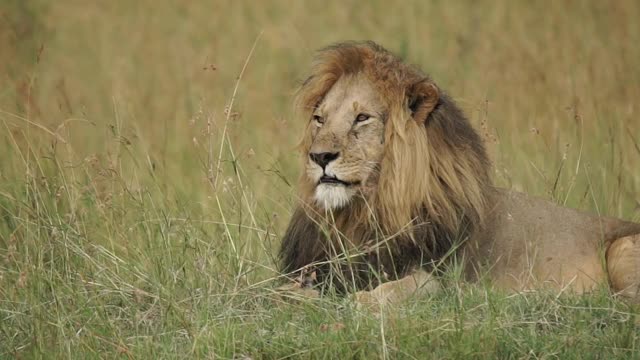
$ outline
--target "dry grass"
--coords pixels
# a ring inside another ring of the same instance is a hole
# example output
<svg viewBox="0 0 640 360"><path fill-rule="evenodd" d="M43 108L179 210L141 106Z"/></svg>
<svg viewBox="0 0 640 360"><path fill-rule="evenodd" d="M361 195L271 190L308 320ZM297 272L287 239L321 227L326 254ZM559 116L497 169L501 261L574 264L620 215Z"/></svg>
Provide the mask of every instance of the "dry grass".
<svg viewBox="0 0 640 360"><path fill-rule="evenodd" d="M330 299L306 305L284 305L269 294L275 275L273 253L291 210L298 167L294 148L303 125L291 112L292 95L316 48L345 39L373 39L421 66L461 104L489 144L495 166L495 183L550 198L567 205L640 221L640 46L640 3L635 1L599 2L557 2L497 1L485 4L469 1L390 4L382 1L309 3L282 1L256 2L230 1L201 2L115 1L92 4L75 0L51 2L10 0L0 5L0 174L0 357L198 357L394 357L532 357L634 356L640 339L633 320L637 312L603 294L580 298L539 295L508 297L476 288L454 289L436 298L417 303L388 320L362 315L344 303Z"/></svg>

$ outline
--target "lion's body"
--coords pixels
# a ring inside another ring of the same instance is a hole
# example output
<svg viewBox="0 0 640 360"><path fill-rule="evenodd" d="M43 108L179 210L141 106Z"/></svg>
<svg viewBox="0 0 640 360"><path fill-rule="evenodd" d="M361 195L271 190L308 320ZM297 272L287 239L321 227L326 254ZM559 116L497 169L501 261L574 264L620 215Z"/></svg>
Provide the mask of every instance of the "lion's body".
<svg viewBox="0 0 640 360"><path fill-rule="evenodd" d="M340 44L321 51L308 78L300 89L299 104L304 114L310 118L302 144L305 171L300 182L300 203L285 234L280 252L283 273L300 275L312 270L316 284L337 286L341 290L376 290L360 298L392 292L400 293L406 284L433 278L420 272L437 270L451 258L464 259L465 272L470 280L486 274L495 285L505 289L518 290L548 286L585 291L609 280L615 290L633 294L640 282L640 224L587 214L513 192L494 188L489 181L490 164L481 139L452 100L437 87L430 78L377 45L369 42Z"/></svg>
<svg viewBox="0 0 640 360"><path fill-rule="evenodd" d="M640 225L613 218L603 217L559 206L546 200L530 197L524 194L500 189L491 190L489 205L487 209L487 226L474 234L465 244L462 250L465 260L465 271L468 279L476 279L480 276L488 276L493 284L503 289L520 290L548 287L559 289L569 288L579 292L592 290L598 286L607 283L606 251L612 242L618 238L640 233Z"/></svg>

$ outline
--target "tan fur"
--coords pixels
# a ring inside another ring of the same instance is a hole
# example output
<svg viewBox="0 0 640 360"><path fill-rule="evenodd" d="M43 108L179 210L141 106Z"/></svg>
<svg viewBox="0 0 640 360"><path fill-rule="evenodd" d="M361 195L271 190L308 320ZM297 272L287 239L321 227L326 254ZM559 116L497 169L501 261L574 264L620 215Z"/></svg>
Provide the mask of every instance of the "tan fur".
<svg viewBox="0 0 640 360"><path fill-rule="evenodd" d="M336 285L345 291L358 290L357 297L363 301L401 299L417 291L416 278L427 281L420 269L434 269L453 254L463 261L466 276L471 281L487 275L497 287L517 291L544 287L583 292L609 281L614 290L628 296L636 296L640 277L640 225L612 218L600 217L561 207L547 201L492 187L489 178L490 165L480 138L454 103L430 78L373 42L339 44L322 50L314 62L310 76L301 87L297 101L303 117L309 122L300 146L305 170L300 178L300 203L285 234L280 252L283 271L295 277L303 269L315 268L318 285ZM320 174L335 176L346 183L326 185ZM333 154L331 162L320 165L313 157L319 154Z"/></svg>
<svg viewBox="0 0 640 360"><path fill-rule="evenodd" d="M355 298L358 303L362 305L375 310L377 307L389 305L399 302L411 296L423 296L437 293L441 290L441 286L437 279L431 274L423 270L419 270L399 280L385 283L382 284L370 291L360 291L355 294Z"/></svg>
<svg viewBox="0 0 640 360"><path fill-rule="evenodd" d="M491 205L487 213L487 228L473 235L461 251L467 262L466 270L468 278L473 279L486 274L496 286L505 289L518 291L546 287L582 292L591 290L608 281L607 270L604 264L604 255L608 245L620 237L640 232L640 225L613 218L601 217L571 209L565 208L548 201L530 197L524 194L495 188L489 194ZM609 260L617 255L609 254Z"/></svg>
<svg viewBox="0 0 640 360"><path fill-rule="evenodd" d="M612 243L607 252L607 262L609 275L613 289L622 295L640 301L640 235L632 235L618 239Z"/></svg>

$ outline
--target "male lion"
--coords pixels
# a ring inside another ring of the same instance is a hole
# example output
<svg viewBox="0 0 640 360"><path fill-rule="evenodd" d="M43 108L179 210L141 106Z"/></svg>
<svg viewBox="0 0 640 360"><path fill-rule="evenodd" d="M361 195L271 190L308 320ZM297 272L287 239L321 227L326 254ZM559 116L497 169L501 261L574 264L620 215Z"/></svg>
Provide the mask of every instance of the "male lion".
<svg viewBox="0 0 640 360"><path fill-rule="evenodd" d="M301 280L295 285L305 291L313 287L323 290L330 286L340 292L355 290L357 298L363 302L400 300L416 291L431 291L438 288L437 278L431 275L451 258L461 262L466 279L473 280L484 274L499 288L514 291L543 287L569 288L577 292L589 291L607 280L614 291L636 300L640 300L640 225L613 218L601 217L558 206L550 202L492 186L489 175L490 163L481 140L459 108L429 77L373 42L349 42L331 46L320 51L313 65L311 74L301 87L298 99L300 107L309 120L301 147L304 154L304 169L299 188L300 202L289 224L279 253L283 272Z"/></svg>

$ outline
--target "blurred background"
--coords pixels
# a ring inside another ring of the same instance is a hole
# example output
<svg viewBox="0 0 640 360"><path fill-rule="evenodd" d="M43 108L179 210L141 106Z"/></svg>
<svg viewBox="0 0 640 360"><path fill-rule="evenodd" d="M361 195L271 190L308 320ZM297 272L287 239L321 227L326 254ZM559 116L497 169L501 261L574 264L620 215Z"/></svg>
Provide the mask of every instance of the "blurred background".
<svg viewBox="0 0 640 360"><path fill-rule="evenodd" d="M297 176L293 149L305 119L292 118L291 101L297 85L304 77L314 50L337 41L372 39L421 67L455 98L491 144L499 183L542 194L552 191L555 196L576 182L576 202L585 190L583 180L591 175L591 186L607 191L610 204L631 205L638 195L640 169L638 103L640 92L640 34L638 27L639 6L636 1L600 2L550 2L502 1L480 4L473 2L412 2L392 6L384 1L307 3L300 2L190 1L114 1L91 4L80 1L7 0L0 6L0 74L3 84L0 95L5 141L10 144L27 135L36 150L53 138L37 128L42 126L67 140L78 160L95 155L116 156L105 152L117 137L126 138L126 145L147 153L161 177L171 177L177 191L204 191L193 185L198 182L201 131L209 131L217 142L225 124L237 157L246 164L246 171L263 170L253 186L270 188L278 179L269 169L280 171L290 182ZM248 66L239 84L229 121L225 109L230 104L236 81L246 61ZM18 155L13 148L4 154L4 164ZM558 185L556 180L562 161L566 163ZM7 139L7 130L16 134L14 140ZM580 179L572 179L577 169Z"/></svg>
<svg viewBox="0 0 640 360"><path fill-rule="evenodd" d="M0 2L0 291L8 314L29 314L30 318L13 315L4 319L9 347L20 348L37 340L75 333L73 318L91 324L94 318L71 306L54 314L27 304L47 304L52 296L77 302L78 309L111 305L119 309L147 309L141 298L176 299L172 306L200 306L193 289L205 289L210 293L236 291L275 275L274 252L294 203L299 161L295 148L306 120L295 118L291 102L316 49L344 40L374 40L424 70L459 103L487 143L495 167L493 177L496 184L541 196L565 205L639 221L640 212L640 2L636 1L403 1L156 1L4 0ZM111 324L105 336L128 329L108 310L96 327Z"/></svg>
<svg viewBox="0 0 640 360"><path fill-rule="evenodd" d="M270 188L283 176L291 183L298 174L293 149L305 119L292 118L291 100L315 50L337 41L371 39L423 68L456 99L491 144L497 183L545 195L567 197L574 205L593 207L593 199L577 204L589 186L599 201L616 213L632 210L640 192L639 119L640 79L638 15L640 6L636 1L596 2L552 2L500 1L482 4L472 1L409 2L393 6L384 1L311 3L282 1L113 1L88 4L82 1L5 0L0 7L0 102L5 148L3 167L20 157L16 151L23 140L31 141L36 157L53 137L38 128L43 127L67 140L76 161L92 156L113 160L113 142L122 136L127 146L148 156L162 182L173 185L172 190L202 196L208 192L200 185L203 131L218 141L225 126L236 156L250 173L254 190ZM239 83L229 122L225 110L231 101L237 79L246 61L248 66ZM272 196L288 198L287 191Z"/></svg>

